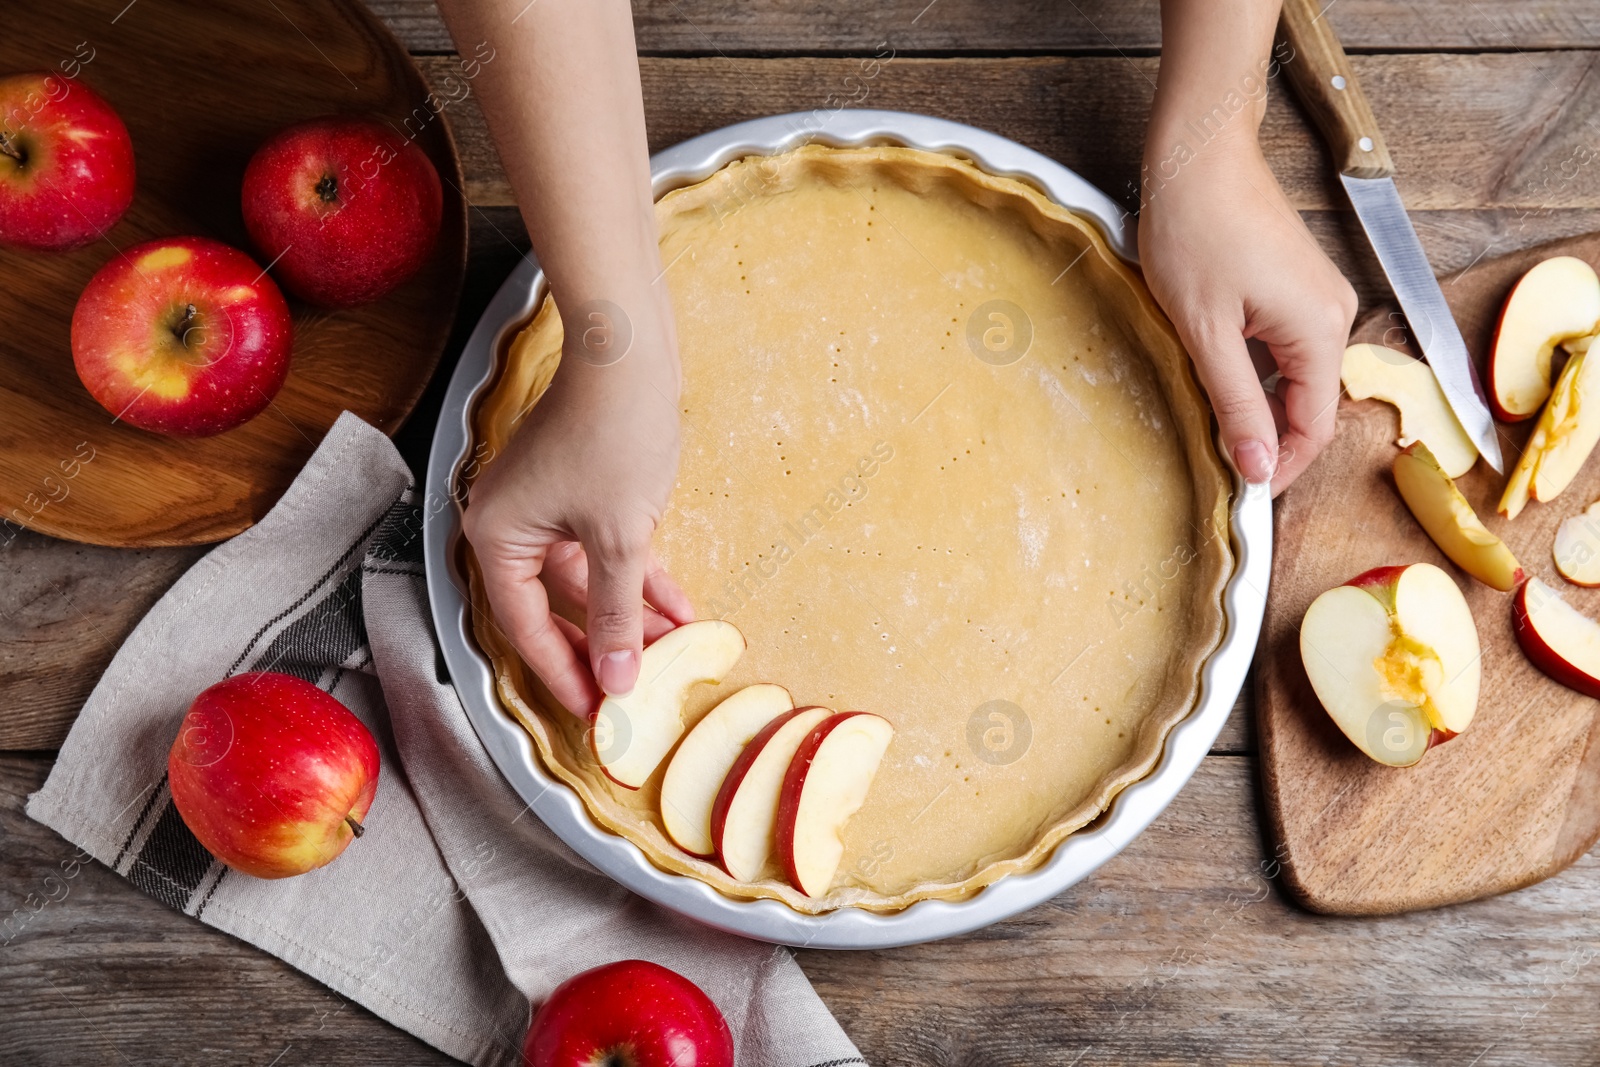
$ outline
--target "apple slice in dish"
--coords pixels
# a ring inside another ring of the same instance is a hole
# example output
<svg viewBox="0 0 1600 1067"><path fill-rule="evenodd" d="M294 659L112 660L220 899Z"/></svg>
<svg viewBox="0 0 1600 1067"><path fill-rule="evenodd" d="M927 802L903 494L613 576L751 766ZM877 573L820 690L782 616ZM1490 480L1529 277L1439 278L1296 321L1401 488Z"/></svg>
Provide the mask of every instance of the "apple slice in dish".
<svg viewBox="0 0 1600 1067"><path fill-rule="evenodd" d="M1453 478L1466 473L1476 461L1478 450L1454 414L1431 368L1406 354L1379 345L1362 343L1348 346L1343 355L1341 378L1347 393L1355 400L1376 398L1394 405L1400 412L1401 433L1397 442L1402 448L1420 440L1428 445L1444 471Z"/></svg>
<svg viewBox="0 0 1600 1067"><path fill-rule="evenodd" d="M1553 499L1568 486L1600 440L1600 359L1591 360L1589 352L1572 356L1557 381L1518 462L1509 479L1499 505L1500 513L1511 519L1518 515L1529 499L1545 502Z"/></svg>
<svg viewBox="0 0 1600 1067"><path fill-rule="evenodd" d="M716 854L711 835L711 812L721 784L747 744L776 717L793 709L794 702L787 688L763 682L740 689L712 708L686 735L669 762L662 783L660 802L663 822L669 837L686 852L706 859Z"/></svg>
<svg viewBox="0 0 1600 1067"><path fill-rule="evenodd" d="M1557 571L1569 582L1583 587L1600 587L1600 502L1595 502L1583 513L1565 519L1558 529L1555 537L1552 554Z"/></svg>
<svg viewBox="0 0 1600 1067"><path fill-rule="evenodd" d="M633 690L625 696L607 696L596 713L590 733L594 751L604 773L617 784L636 790L647 780L684 732L683 708L689 690L696 684L717 682L734 666L747 645L741 632L732 624L718 619L691 622L667 632L643 651L639 678Z"/></svg>
<svg viewBox="0 0 1600 1067"><path fill-rule="evenodd" d="M1456 583L1446 572L1428 563L1374 568L1318 596L1307 610L1300 629L1301 656L1314 692L1330 716L1356 747L1378 762L1392 766L1409 766L1419 761L1429 748L1451 739L1467 727L1475 714L1481 681L1478 634L1469 608Z"/></svg>
<svg viewBox="0 0 1600 1067"><path fill-rule="evenodd" d="M1453 480L1443 470L1425 443L1418 441L1409 446L1394 458L1393 474L1399 493L1416 519L1443 553L1470 575L1499 591L1511 591L1525 578L1521 566L1502 540L1487 529Z"/></svg>
<svg viewBox="0 0 1600 1067"><path fill-rule="evenodd" d="M779 859L792 886L813 898L825 895L832 883L844 851L842 832L847 821L861 808L894 732L891 724L879 715L860 711L839 713L818 724L800 745L785 774L777 818L777 844Z"/></svg>
<svg viewBox="0 0 1600 1067"><path fill-rule="evenodd" d="M1600 625L1568 604L1548 585L1535 578L1524 583L1518 590L1512 601L1512 627L1518 643L1531 662L1541 671L1557 682L1587 696L1600 698Z"/></svg>
<svg viewBox="0 0 1600 1067"><path fill-rule="evenodd" d="M1495 417L1512 423L1533 417L1551 393L1553 351L1556 346L1575 342L1594 334L1600 322L1600 278L1588 263L1574 257L1563 256L1547 259L1530 269L1514 286L1501 310L1489 358L1489 399ZM1588 347L1587 343L1570 347L1569 352Z"/></svg>
<svg viewBox="0 0 1600 1067"><path fill-rule="evenodd" d="M786 771L800 745L816 726L834 714L830 709L815 706L794 709L775 718L746 745L720 785L712 810L712 836L718 860L732 877L745 883L760 879L775 846L776 820Z"/></svg>

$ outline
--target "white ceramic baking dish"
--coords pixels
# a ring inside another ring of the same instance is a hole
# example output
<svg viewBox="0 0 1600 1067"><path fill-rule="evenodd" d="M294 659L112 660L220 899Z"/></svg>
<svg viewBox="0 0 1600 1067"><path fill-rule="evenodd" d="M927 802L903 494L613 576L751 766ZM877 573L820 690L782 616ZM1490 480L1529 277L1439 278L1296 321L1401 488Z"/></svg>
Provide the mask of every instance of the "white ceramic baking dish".
<svg viewBox="0 0 1600 1067"><path fill-rule="evenodd" d="M500 706L489 661L474 642L455 551L460 532L458 476L470 449L469 415L508 340L528 321L545 296L543 274L530 257L513 271L484 312L454 372L435 435L427 474L424 540L433 617L449 673L476 731L502 773L540 819L586 860L629 889L659 904L714 927L773 943L835 949L885 948L944 938L990 925L1048 900L1084 878L1129 844L1169 804L1199 765L1223 726L1246 677L1261 626L1269 577L1272 533L1270 499L1264 488L1236 484L1231 531L1237 567L1223 594L1227 627L1220 645L1203 666L1199 700L1193 712L1171 732L1160 761L1147 777L1123 790L1100 819L1062 842L1048 862L1031 873L1003 878L963 902L923 901L893 915L848 908L817 916L801 914L774 900L736 900L693 878L662 871L630 842L597 826L574 791L546 772L526 731ZM839 110L774 116L726 127L667 149L651 159L655 195L701 181L735 158L776 154L810 141L835 146L894 144L961 155L989 172L1028 181L1060 204L1094 221L1118 256L1137 263L1134 221L1104 194L1071 171L1033 150L982 129L920 115L878 110Z"/></svg>

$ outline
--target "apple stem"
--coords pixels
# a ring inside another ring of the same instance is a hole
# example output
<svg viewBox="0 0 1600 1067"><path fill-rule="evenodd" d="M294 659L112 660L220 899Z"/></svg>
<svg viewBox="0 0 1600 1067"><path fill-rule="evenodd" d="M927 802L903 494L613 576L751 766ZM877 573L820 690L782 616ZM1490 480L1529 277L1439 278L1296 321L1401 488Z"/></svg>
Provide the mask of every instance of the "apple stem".
<svg viewBox="0 0 1600 1067"><path fill-rule="evenodd" d="M344 820L358 839L364 832L364 826L352 816L347 814Z"/></svg>
<svg viewBox="0 0 1600 1067"><path fill-rule="evenodd" d="M179 341L187 347L187 330L198 312L194 304L190 303L185 306L184 316L172 327L172 331Z"/></svg>
<svg viewBox="0 0 1600 1067"><path fill-rule="evenodd" d="M0 152L12 158L20 163L25 162L22 150L13 144L9 134L0 131Z"/></svg>
<svg viewBox="0 0 1600 1067"><path fill-rule="evenodd" d="M322 201L329 203L335 202L338 197L338 186L337 179L332 175L324 175L315 186L315 191Z"/></svg>

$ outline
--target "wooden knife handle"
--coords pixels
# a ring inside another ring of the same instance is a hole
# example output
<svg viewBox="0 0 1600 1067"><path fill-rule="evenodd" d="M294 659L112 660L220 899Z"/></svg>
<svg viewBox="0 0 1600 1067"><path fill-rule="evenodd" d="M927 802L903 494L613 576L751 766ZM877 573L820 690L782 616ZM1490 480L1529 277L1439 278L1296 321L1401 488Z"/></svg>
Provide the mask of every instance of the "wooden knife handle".
<svg viewBox="0 0 1600 1067"><path fill-rule="evenodd" d="M1375 119L1320 0L1283 0L1280 21L1280 36L1293 53L1280 61L1302 102L1327 141L1339 172L1359 179L1393 176L1394 166Z"/></svg>

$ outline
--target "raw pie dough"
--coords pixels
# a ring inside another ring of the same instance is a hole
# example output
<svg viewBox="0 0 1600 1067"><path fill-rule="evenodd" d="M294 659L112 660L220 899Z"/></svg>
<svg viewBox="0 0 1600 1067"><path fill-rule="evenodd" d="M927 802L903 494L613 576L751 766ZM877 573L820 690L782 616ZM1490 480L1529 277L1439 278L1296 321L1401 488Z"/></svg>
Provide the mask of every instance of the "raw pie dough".
<svg viewBox="0 0 1600 1067"><path fill-rule="evenodd" d="M657 775L636 793L609 784L583 742L583 723L555 706L494 627L474 568L477 637L494 662L504 703L529 730L548 769L578 792L599 824L632 840L661 868L697 877L732 897L774 897L805 913L851 905L887 913L926 898L963 899L1002 876L1039 867L1063 838L1097 817L1119 790L1151 771L1169 731L1195 705L1200 667L1223 632L1221 590L1233 566L1227 531L1229 481L1211 443L1211 420L1179 342L1140 279L1111 253L1095 228L1019 181L987 175L961 159L911 149L805 147L780 156L736 161L703 182L665 195L657 209L683 364L683 445L679 481L655 545L703 616L733 620L750 644L731 678L693 693L693 719L739 687L763 680L788 686L798 703L880 712L897 730L865 805L847 826L845 855L831 892L815 901L789 888L776 868L748 885L676 849L660 828ZM499 376L474 413L479 456L495 456L549 381L561 352L561 322L549 300L506 352Z"/></svg>

